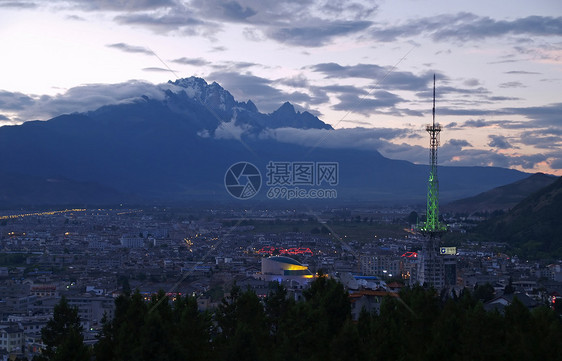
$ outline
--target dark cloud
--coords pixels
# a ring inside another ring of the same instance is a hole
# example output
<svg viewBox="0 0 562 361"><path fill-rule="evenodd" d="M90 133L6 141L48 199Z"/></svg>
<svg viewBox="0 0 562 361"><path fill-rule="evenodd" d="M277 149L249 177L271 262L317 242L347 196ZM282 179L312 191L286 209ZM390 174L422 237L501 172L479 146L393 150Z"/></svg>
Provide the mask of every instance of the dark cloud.
<svg viewBox="0 0 562 361"><path fill-rule="evenodd" d="M180 64L190 65L197 66L202 66L211 64L210 62L202 58L191 58L183 57L176 59L172 60L172 62Z"/></svg>
<svg viewBox="0 0 562 361"><path fill-rule="evenodd" d="M11 119L1 114L0 115L0 121L8 121Z"/></svg>
<svg viewBox="0 0 562 361"><path fill-rule="evenodd" d="M468 141L461 139L451 139L445 144L447 144L451 146L460 148L465 147L472 147L472 146Z"/></svg>
<svg viewBox="0 0 562 361"><path fill-rule="evenodd" d="M562 35L562 17L556 17L530 16L511 21L499 20L495 20L488 17L482 17L460 24L448 24L434 33L433 37L435 40L451 38L464 41L503 36L509 34L533 36L558 36Z"/></svg>
<svg viewBox="0 0 562 361"><path fill-rule="evenodd" d="M490 142L487 144L491 147L501 149L510 149L515 148L510 144L505 136L497 135L489 135Z"/></svg>
<svg viewBox="0 0 562 361"><path fill-rule="evenodd" d="M241 21L245 20L250 17L256 15L256 11L250 7L244 7L239 3L235 1L226 1L220 5L219 9L222 9L224 19L228 19L236 21Z"/></svg>
<svg viewBox="0 0 562 361"><path fill-rule="evenodd" d="M562 103L556 103L543 106L531 107L509 108L504 109L505 112L511 114L517 114L522 115L534 121L526 123L528 127L549 127L558 128L562 127Z"/></svg>
<svg viewBox="0 0 562 361"><path fill-rule="evenodd" d="M523 83L516 81L510 81L512 82L507 82L499 84L499 87L504 88L519 88L526 87Z"/></svg>
<svg viewBox="0 0 562 361"><path fill-rule="evenodd" d="M520 143L532 146L536 148L543 149L549 149L556 150L562 148L562 128L547 128L545 129L537 129L525 131L521 133L520 138Z"/></svg>
<svg viewBox="0 0 562 361"><path fill-rule="evenodd" d="M193 16L193 13L188 9L182 8L180 9L175 9L164 14L134 13L128 13L116 16L115 19L118 23L129 25L135 25L147 27L158 33L164 33L175 32L187 35L209 34L213 34L221 29L220 24L210 22Z"/></svg>
<svg viewBox="0 0 562 361"><path fill-rule="evenodd" d="M477 128L489 126L484 119L479 119L473 120L471 119L464 122L463 127L475 127Z"/></svg>
<svg viewBox="0 0 562 361"><path fill-rule="evenodd" d="M384 24L373 26L370 32L375 39L382 42L393 42L403 37L408 37L428 33L432 34L450 24L450 25L473 21L478 18L476 15L468 13L460 13L455 15L442 15L411 20L403 24L392 26Z"/></svg>
<svg viewBox="0 0 562 361"><path fill-rule="evenodd" d="M384 67L373 64L359 64L351 66L343 66L336 63L320 63L310 67L312 71L318 72L324 74L326 78L360 78L371 79L384 89L395 90L413 90L411 91L425 90L429 91L429 85L433 79L432 75L428 72L420 76L415 75L410 72L393 71L393 67Z"/></svg>
<svg viewBox="0 0 562 361"><path fill-rule="evenodd" d="M479 80L474 78L470 79L468 79L463 82L465 84L463 85L474 87L472 86L477 86L481 84Z"/></svg>
<svg viewBox="0 0 562 361"><path fill-rule="evenodd" d="M403 24L391 26L373 26L371 34L376 40L386 42L396 41L400 38L420 35L429 36L436 41L456 40L461 41L479 40L491 37L499 37L507 35L546 36L562 36L562 17L530 16L513 20L496 20L489 17L482 17L469 13L459 13L455 15L441 15L411 20Z"/></svg>
<svg viewBox="0 0 562 361"><path fill-rule="evenodd" d="M486 98L491 101L515 101L520 100L523 98L515 97L497 96L490 96Z"/></svg>
<svg viewBox="0 0 562 361"><path fill-rule="evenodd" d="M35 8L38 6L35 2L29 1L0 1L0 7L5 8L22 9L26 9Z"/></svg>
<svg viewBox="0 0 562 361"><path fill-rule="evenodd" d="M140 46L136 46L124 43L113 43L115 44L110 44L106 45L107 47L116 49L120 50L124 52L133 53L139 53L149 55L154 55L154 53L148 48Z"/></svg>
<svg viewBox="0 0 562 361"><path fill-rule="evenodd" d="M125 83L111 84L93 84L80 86L72 88L63 93L52 96L45 95L38 97L33 97L19 93L13 93L0 91L0 111L7 112L17 112L19 121L26 121L34 119L48 119L52 117L67 113L78 112L83 112L96 109L105 105L114 104L139 98L144 95L157 99L163 99L164 95L163 90L158 86L148 83L137 81L130 81Z"/></svg>
<svg viewBox="0 0 562 361"><path fill-rule="evenodd" d="M330 42L337 37L357 33L364 30L370 26L372 22L366 21L322 21L311 26L274 27L265 30L265 34L270 38L279 42L298 46L317 47L322 46Z"/></svg>
<svg viewBox="0 0 562 361"><path fill-rule="evenodd" d="M517 71L508 71L503 73L507 74L511 74L526 75L531 75L540 74L542 73L535 72L523 71L519 70Z"/></svg>
<svg viewBox="0 0 562 361"><path fill-rule="evenodd" d="M66 16L66 19L74 21L86 21L85 19L79 16L75 15L70 15Z"/></svg>
<svg viewBox="0 0 562 361"><path fill-rule="evenodd" d="M357 96L364 95L368 94L368 92L364 89L349 85L339 85L335 84L333 85L325 86L321 87L322 90L328 93L332 93L339 94L337 93L345 94L349 94Z"/></svg>
<svg viewBox="0 0 562 361"><path fill-rule="evenodd" d="M32 106L35 102L35 99L29 96L22 93L2 91L0 89L0 110L7 111L20 111Z"/></svg>
<svg viewBox="0 0 562 361"><path fill-rule="evenodd" d="M173 74L175 74L175 71L167 68L155 67L145 67L147 68L142 68L142 71L153 72L169 72Z"/></svg>
<svg viewBox="0 0 562 361"><path fill-rule="evenodd" d="M339 103L335 104L332 109L346 111L367 115L385 108L393 108L397 104L404 101L402 98L395 94L385 91L375 91L372 95L361 97L359 97L355 94L343 93L338 96Z"/></svg>
<svg viewBox="0 0 562 361"><path fill-rule="evenodd" d="M169 8L177 5L175 0L145 0L123 1L92 0L67 0L64 2L73 4L82 10L93 11L136 11L153 10L163 8Z"/></svg>
<svg viewBox="0 0 562 361"><path fill-rule="evenodd" d="M249 62L244 62L226 61L228 62L214 63L209 63L210 66L218 71L220 70L225 71L242 71L247 70L247 69L258 65L257 63Z"/></svg>
<svg viewBox="0 0 562 361"><path fill-rule="evenodd" d="M549 154L549 157L552 158L548 163L549 163L552 169L562 169L562 155L560 152L556 152L558 153Z"/></svg>
<svg viewBox="0 0 562 361"><path fill-rule="evenodd" d="M291 77L278 79L276 82L280 84L281 84L297 88L307 88L311 85L310 84L308 80L304 75L300 74L299 75Z"/></svg>
<svg viewBox="0 0 562 361"><path fill-rule="evenodd" d="M169 1L151 4L164 10L152 13L123 12L114 18L120 23L147 27L158 33L174 32L189 35L203 35L211 37L222 29L224 23L238 23L247 25L245 35L258 42L265 37L286 44L311 47L327 44L337 37L355 34L368 28L372 23L365 19L378 8L375 4L362 4L358 2L341 1L331 2L298 1L212 0L192 0L188 2L173 2Z"/></svg>

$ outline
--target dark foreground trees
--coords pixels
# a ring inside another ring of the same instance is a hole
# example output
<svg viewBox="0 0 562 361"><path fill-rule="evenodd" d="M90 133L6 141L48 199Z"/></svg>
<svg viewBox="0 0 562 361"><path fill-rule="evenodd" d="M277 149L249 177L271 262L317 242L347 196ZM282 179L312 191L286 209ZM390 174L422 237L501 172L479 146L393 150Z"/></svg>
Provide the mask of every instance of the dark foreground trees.
<svg viewBox="0 0 562 361"><path fill-rule="evenodd" d="M95 360L283 360L292 359L316 361L345 360L522 360L537 359L562 360L562 323L555 311L545 307L530 311L517 301L505 308L503 313L485 311L481 302L468 291L457 297L443 301L434 291L416 287L403 290L398 298L388 298L383 301L378 315L362 312L358 321L351 321L351 308L347 293L341 284L332 279L320 277L303 294L305 300L296 302L287 296L287 291L279 284L272 284L269 296L262 300L252 292L235 287L213 313L198 312L196 300L191 297L179 298L171 303L163 292L155 296L150 303L145 303L139 293L120 297L116 301L115 318L106 321L93 352Z"/></svg>
<svg viewBox="0 0 562 361"><path fill-rule="evenodd" d="M60 302L55 306L53 316L41 331L41 338L46 347L43 351L42 355L34 357L34 361L63 361L67 360L86 361L90 359L90 351L83 343L82 327L80 321L77 309L70 306L63 295Z"/></svg>

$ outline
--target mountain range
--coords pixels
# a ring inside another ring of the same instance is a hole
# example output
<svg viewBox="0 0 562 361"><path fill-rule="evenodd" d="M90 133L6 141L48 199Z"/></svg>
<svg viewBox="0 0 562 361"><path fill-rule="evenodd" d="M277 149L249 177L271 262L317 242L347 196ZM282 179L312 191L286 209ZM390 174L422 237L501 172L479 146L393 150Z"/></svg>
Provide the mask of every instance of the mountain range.
<svg viewBox="0 0 562 361"><path fill-rule="evenodd" d="M208 84L204 79L192 77L163 84L159 96L140 94L134 100L105 106L89 112L66 114L44 121L29 121L22 124L0 127L0 166L6 176L0 195L0 207L30 204L93 204L171 202L186 204L190 202L235 203L244 202L232 197L225 187L225 174L232 165L239 162L249 162L256 166L261 174L261 187L250 201L287 206L280 199L272 200L267 199L267 181L271 180L271 166L301 163L317 165L321 163L337 164L337 181L328 186L337 191L337 197L327 203L416 204L425 202L429 167L383 157L378 151L348 147L336 149L319 144L301 145L275 139L275 130L286 129L333 131L332 127L306 111L296 111L293 105L286 103L270 114L260 113L251 100L239 102L217 83ZM439 167L440 197L445 202L471 196L528 177L527 173L497 167ZM246 182L247 178L240 176L239 182ZM307 190L313 187L305 185L299 188ZM47 180L65 180L60 183Z"/></svg>

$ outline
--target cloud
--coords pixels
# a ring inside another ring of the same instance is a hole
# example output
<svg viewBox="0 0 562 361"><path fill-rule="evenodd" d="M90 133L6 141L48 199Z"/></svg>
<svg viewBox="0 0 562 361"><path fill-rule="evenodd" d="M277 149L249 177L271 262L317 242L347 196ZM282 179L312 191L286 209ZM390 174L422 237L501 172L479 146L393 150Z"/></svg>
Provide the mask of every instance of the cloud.
<svg viewBox="0 0 562 361"><path fill-rule="evenodd" d="M342 94L338 96L339 102L332 107L333 109L353 112L367 115L384 108L394 108L396 104L404 101L403 99L395 94L382 90L380 91L376 91L372 94L366 97L359 97L353 94Z"/></svg>
<svg viewBox="0 0 562 361"><path fill-rule="evenodd" d="M391 140L396 140L405 139L412 131L408 129L378 128L373 129L361 128L349 128L332 130L314 129L278 128L279 129L269 130L262 137L273 138L281 142L294 144L309 145L313 144L318 148L345 149L347 148L358 149L381 150L390 152L400 146L388 142Z"/></svg>
<svg viewBox="0 0 562 361"><path fill-rule="evenodd" d="M166 13L126 13L115 17L115 21L121 24L130 25L135 25L147 27L157 33L168 33L172 32L179 33L186 35L210 35L215 33L222 28L220 24L201 19L194 16L192 11L186 8L180 8L171 10Z"/></svg>
<svg viewBox="0 0 562 361"><path fill-rule="evenodd" d="M23 9L28 9L35 8L38 6L35 2L29 1L4 1L0 2L0 7L4 8Z"/></svg>
<svg viewBox="0 0 562 361"><path fill-rule="evenodd" d="M250 74L241 74L236 72L226 71L216 71L208 75L208 79L215 80L218 82L233 95L236 99L243 100L251 99L261 111L271 112L278 108L283 103L288 100L287 94L274 87L272 80L260 77Z"/></svg>
<svg viewBox="0 0 562 361"><path fill-rule="evenodd" d="M276 27L271 27L265 31L268 37L281 43L285 43L293 45L312 47L320 47L330 42L337 37L357 33L364 30L370 26L372 22L366 21L319 21L308 26Z"/></svg>
<svg viewBox="0 0 562 361"><path fill-rule="evenodd" d="M472 146L468 141L461 139L450 139L446 144L450 145L451 146L460 148L467 147L472 147Z"/></svg>
<svg viewBox="0 0 562 361"><path fill-rule="evenodd" d="M489 135L488 137L491 141L487 144L491 147L501 149L510 149L515 148L506 140L508 139L504 136L498 135Z"/></svg>
<svg viewBox="0 0 562 361"><path fill-rule="evenodd" d="M470 78L472 79L468 79L463 82L464 85L474 87L472 86L477 86L481 84L479 80L474 78Z"/></svg>
<svg viewBox="0 0 562 361"><path fill-rule="evenodd" d="M65 113L82 112L93 110L105 105L134 101L144 95L156 99L164 99L163 85L159 86L140 81L130 81L125 83L111 84L90 84L71 88L65 92L54 96L32 96L16 93L0 91L0 111L8 113L17 113L16 117L11 117L11 121L20 122L36 119L48 119Z"/></svg>
<svg viewBox="0 0 562 361"><path fill-rule="evenodd" d="M343 66L336 63L320 63L310 67L312 71L318 72L324 74L326 78L361 78L370 79L376 82L380 82L381 87L390 90L409 90L413 91L428 90L433 78L429 71L419 76L415 75L411 72L395 71L393 67L385 67L373 64L359 64L351 66Z"/></svg>
<svg viewBox="0 0 562 361"><path fill-rule="evenodd" d="M499 87L504 88L519 88L526 87L523 83L516 81L510 81L512 82L507 82L499 84Z"/></svg>
<svg viewBox="0 0 562 361"><path fill-rule="evenodd" d="M282 78L277 80L277 83L297 88L306 88L310 86L310 84L308 80L302 73L298 75L286 78Z"/></svg>
<svg viewBox="0 0 562 361"><path fill-rule="evenodd" d="M245 5L243 1L227 1L199 0L194 0L190 5L194 8L199 9L201 15L224 21L239 22L246 22L248 18L252 17L259 12L252 7L256 4L252 4Z"/></svg>
<svg viewBox="0 0 562 361"><path fill-rule="evenodd" d="M248 38L257 41L267 38L286 44L311 47L324 45L338 37L355 34L368 28L373 22L366 20L377 9L377 5L366 1L343 2L339 1L321 2L308 1L298 2L294 1L222 0L193 0L185 2L167 1L157 2L151 5L162 9L153 13L143 12L124 11L115 17L116 21L122 24L144 26L158 33L177 33L187 35L200 35L211 37L223 29L223 25L229 23L246 25L244 32Z"/></svg>
<svg viewBox="0 0 562 361"><path fill-rule="evenodd" d="M503 73L507 74L511 74L526 75L531 75L542 74L538 72L534 72L518 70L516 71L508 71Z"/></svg>
<svg viewBox="0 0 562 361"><path fill-rule="evenodd" d="M145 0L123 1L92 0L91 0L66 0L62 3L68 3L83 10L90 11L123 11L132 12L148 10L153 10L161 8L167 8L175 6L176 2L173 0Z"/></svg>
<svg viewBox="0 0 562 361"><path fill-rule="evenodd" d="M495 37L500 37L508 35L540 36L562 36L562 17L530 16L513 20L498 20L487 17L483 17L470 13L462 12L454 15L450 14L408 20L407 23L391 26L381 24L373 27L370 31L371 36L378 41L387 42L392 42L404 37L409 37L421 35L430 37L435 41L472 41Z"/></svg>
<svg viewBox="0 0 562 361"><path fill-rule="evenodd" d="M146 47L130 45L125 43L113 43L115 44L110 44L106 45L107 47L116 49L124 52L131 53L139 53L149 55L154 55L153 51Z"/></svg>
<svg viewBox="0 0 562 361"><path fill-rule="evenodd" d="M0 110L7 111L20 111L32 106L35 102L34 98L28 95L21 93L17 92L13 92L3 91L0 90Z"/></svg>
<svg viewBox="0 0 562 361"><path fill-rule="evenodd" d="M521 133L520 138L520 143L540 149L546 149L557 150L562 148L562 128L548 128L542 129L528 130Z"/></svg>
<svg viewBox="0 0 562 361"><path fill-rule="evenodd" d="M209 65L211 63L210 62L202 58L192 58L182 57L171 61L175 63L188 65L199 66Z"/></svg>
<svg viewBox="0 0 562 361"><path fill-rule="evenodd" d="M489 126L488 125L484 119L474 119L476 120L471 119L464 122L463 127L474 127L478 128L483 127Z"/></svg>
<svg viewBox="0 0 562 361"><path fill-rule="evenodd" d="M549 127L558 128L562 127L561 119L562 109L562 103L555 103L542 106L530 107L522 107L504 108L505 113L522 115L534 121L526 124L531 127Z"/></svg>
<svg viewBox="0 0 562 361"><path fill-rule="evenodd" d="M216 139L230 139L241 140L243 135L249 128L239 126L235 124L232 120L231 122L221 122L217 128L214 133Z"/></svg>
<svg viewBox="0 0 562 361"><path fill-rule="evenodd" d="M562 17L558 17L528 16L528 17L516 19L511 21L503 20L495 20L488 17L481 17L470 21L459 24L449 24L435 32L433 36L434 40L452 38L463 41L470 40L476 40L491 37L498 37L510 34L518 35L537 36L558 36L562 35Z"/></svg>
<svg viewBox="0 0 562 361"><path fill-rule="evenodd" d="M87 20L82 17L75 15L67 15L65 18L72 21L85 21Z"/></svg>
<svg viewBox="0 0 562 361"><path fill-rule="evenodd" d="M172 70L172 69L157 67L145 67L147 68L142 68L142 71L155 72L170 72L174 74L174 77L176 72L177 71Z"/></svg>

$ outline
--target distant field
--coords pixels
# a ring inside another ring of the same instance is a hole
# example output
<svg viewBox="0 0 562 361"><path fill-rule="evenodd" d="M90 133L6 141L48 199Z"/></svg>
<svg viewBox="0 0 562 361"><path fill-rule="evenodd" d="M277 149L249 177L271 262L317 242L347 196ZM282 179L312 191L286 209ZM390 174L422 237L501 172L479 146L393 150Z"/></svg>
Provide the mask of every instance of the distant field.
<svg viewBox="0 0 562 361"><path fill-rule="evenodd" d="M254 230L248 232L251 233L274 233L297 232L328 235L332 233L342 238L349 240L355 240L361 242L367 242L376 238L387 237L401 238L407 235L404 224L394 224L370 222L331 222L323 224L316 221L284 221L278 220L272 221L247 220L240 225L249 225L254 226Z"/></svg>

